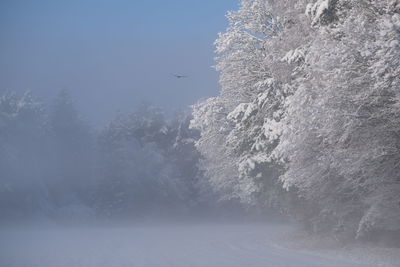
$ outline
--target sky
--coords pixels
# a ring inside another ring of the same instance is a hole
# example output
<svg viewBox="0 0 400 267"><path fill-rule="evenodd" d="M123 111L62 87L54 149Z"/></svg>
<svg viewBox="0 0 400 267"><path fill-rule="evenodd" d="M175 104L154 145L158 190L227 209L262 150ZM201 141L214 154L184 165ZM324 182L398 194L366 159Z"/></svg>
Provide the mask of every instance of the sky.
<svg viewBox="0 0 400 267"><path fill-rule="evenodd" d="M239 0L118 0L71 0L67 1L55 0L0 0L0 91L30 91L42 101L49 103L62 88L69 90L83 116L97 125L103 124L118 112L130 111L142 103L149 103L159 106L169 112L192 104L203 98L216 95L219 89L217 72L213 69L215 53L213 43L219 33L227 27L226 11L238 9ZM188 75L186 79L175 79L172 73Z"/></svg>

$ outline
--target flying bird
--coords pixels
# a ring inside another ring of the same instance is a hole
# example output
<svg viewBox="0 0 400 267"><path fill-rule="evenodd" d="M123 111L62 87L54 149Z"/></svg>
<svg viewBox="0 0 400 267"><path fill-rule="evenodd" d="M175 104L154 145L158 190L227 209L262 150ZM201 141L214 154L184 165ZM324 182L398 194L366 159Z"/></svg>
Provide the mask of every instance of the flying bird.
<svg viewBox="0 0 400 267"><path fill-rule="evenodd" d="M172 74L175 78L179 79L183 78L187 78L189 76L184 75Z"/></svg>

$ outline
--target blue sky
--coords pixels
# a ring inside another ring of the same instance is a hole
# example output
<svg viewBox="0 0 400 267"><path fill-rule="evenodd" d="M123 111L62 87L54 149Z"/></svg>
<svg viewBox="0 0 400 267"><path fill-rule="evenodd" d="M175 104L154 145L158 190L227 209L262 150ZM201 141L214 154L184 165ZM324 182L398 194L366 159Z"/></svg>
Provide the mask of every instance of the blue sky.
<svg viewBox="0 0 400 267"><path fill-rule="evenodd" d="M217 33L226 29L227 21L224 15L228 10L237 9L239 0L205 0L201 1L179 0L141 0L110 0L106 1L98 0L0 0L0 90L14 90L21 91L30 90L45 101L49 101L62 88L69 88L84 115L96 124L112 117L115 112L131 110L143 102L149 102L169 110L187 106L202 98L215 95L219 89L217 73L212 69L214 53L213 41L217 38ZM170 73L181 73L191 76L186 79L174 79Z"/></svg>

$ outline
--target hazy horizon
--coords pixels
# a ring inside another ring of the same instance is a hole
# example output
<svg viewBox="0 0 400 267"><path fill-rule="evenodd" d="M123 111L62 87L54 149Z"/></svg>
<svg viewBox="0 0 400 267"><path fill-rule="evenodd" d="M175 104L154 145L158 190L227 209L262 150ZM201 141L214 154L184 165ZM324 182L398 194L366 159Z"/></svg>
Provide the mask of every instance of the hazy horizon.
<svg viewBox="0 0 400 267"><path fill-rule="evenodd" d="M235 0L211 1L157 1L96 1L92 0L78 1L6 1L0 2L0 32L2 39L0 46L0 91L32 91L36 97L46 103L50 103L61 89L69 90L83 116L93 123L96 127L101 126L119 111L131 111L144 102L159 106L168 112L188 106L203 98L216 95L219 89L217 72L212 67L214 63L214 41L227 25L225 15L228 10L236 9L239 2ZM179 79L172 76L173 73L187 75L189 78Z"/></svg>

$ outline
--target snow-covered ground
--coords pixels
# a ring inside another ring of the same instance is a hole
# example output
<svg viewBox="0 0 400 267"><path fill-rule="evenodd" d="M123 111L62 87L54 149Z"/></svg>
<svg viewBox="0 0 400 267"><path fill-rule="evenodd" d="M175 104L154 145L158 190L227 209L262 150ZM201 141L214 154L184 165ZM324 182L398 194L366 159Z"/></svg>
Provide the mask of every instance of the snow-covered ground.
<svg viewBox="0 0 400 267"><path fill-rule="evenodd" d="M137 267L263 267L310 267L373 266L365 263L361 263L313 252L286 248L279 243L281 235L292 230L289 226L268 225L259 223L237 224L210 223L196 224L170 224L161 225L149 224L136 225L127 227L107 227L59 228L22 227L4 228L0 230L0 266L9 267Z"/></svg>

